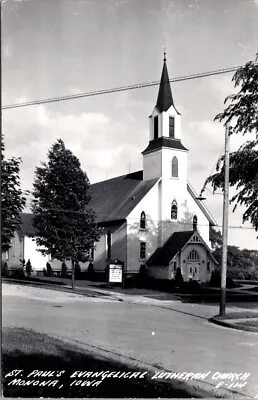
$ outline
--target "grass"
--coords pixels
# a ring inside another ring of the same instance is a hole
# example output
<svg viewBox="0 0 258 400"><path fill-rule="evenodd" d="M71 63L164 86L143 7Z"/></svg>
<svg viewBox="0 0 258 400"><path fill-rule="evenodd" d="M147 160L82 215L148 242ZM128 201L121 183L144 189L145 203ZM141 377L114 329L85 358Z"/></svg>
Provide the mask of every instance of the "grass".
<svg viewBox="0 0 258 400"><path fill-rule="evenodd" d="M88 353L77 347L46 335L41 334L31 330L27 330L20 328L5 328L2 332L2 375L3 393L4 397L50 397L54 398L67 397L124 398L155 398L159 397L176 398L196 398L207 397L207 393L198 388L192 387L188 388L186 384L178 381L164 382L160 382L150 379L153 374L149 373L142 379L120 379L116 378L104 379L99 386L70 386L71 382L76 379L87 380L91 378L69 378L76 371L93 371L97 372L104 371L133 371L126 366L106 358ZM33 379L41 381L60 379L58 385L54 387L40 386L25 386L7 385L14 379L20 379L18 378L29 380ZM28 374L34 370L51 371L65 371L61 378L27 378ZM23 377L6 377L7 374L14 370L23 370Z"/></svg>
<svg viewBox="0 0 258 400"><path fill-rule="evenodd" d="M247 327L253 327L258 328L258 319L251 319L247 321L246 320L243 324L243 321L235 322L236 325L239 325Z"/></svg>

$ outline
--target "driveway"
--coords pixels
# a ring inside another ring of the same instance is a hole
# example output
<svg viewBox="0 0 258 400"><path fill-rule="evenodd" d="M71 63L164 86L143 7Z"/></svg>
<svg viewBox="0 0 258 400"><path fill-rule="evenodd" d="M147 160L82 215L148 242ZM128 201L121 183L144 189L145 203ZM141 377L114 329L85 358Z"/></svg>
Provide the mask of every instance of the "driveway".
<svg viewBox="0 0 258 400"><path fill-rule="evenodd" d="M258 334L233 330L216 326L208 323L206 317L210 317L215 308L211 306L145 299L135 296L131 302L125 299L121 302L107 298L93 298L36 287L3 284L3 310L2 319L4 327L23 327L66 339L76 343L99 347L120 355L173 372L196 372L207 373L205 381L215 386L221 381L226 389L227 385L240 382L227 379L215 379L215 373L251 373L241 389L234 387L241 393L253 397L258 395L258 365L257 361L258 351Z"/></svg>

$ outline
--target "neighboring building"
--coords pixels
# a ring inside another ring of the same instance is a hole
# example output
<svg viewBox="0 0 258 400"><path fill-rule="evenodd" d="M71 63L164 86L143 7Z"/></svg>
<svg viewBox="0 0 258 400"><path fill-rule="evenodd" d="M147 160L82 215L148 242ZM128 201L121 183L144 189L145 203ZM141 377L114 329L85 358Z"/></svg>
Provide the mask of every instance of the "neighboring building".
<svg viewBox="0 0 258 400"><path fill-rule="evenodd" d="M181 142L181 116L174 105L165 57L156 106L149 118L149 142L143 153L143 170L121 176L91 185L90 189L91 197L90 205L96 212L98 223L103 229L103 234L95 246L93 261L95 272L104 272L108 259L118 259L124 262L127 274L137 274L142 266L145 266L149 275L158 278L173 279L177 268L181 268L184 280L194 279L200 281L208 281L216 263L211 253L210 232L210 227L217 224L207 209L197 197L196 193L187 180L187 160L188 150ZM47 261L34 259L38 269ZM28 251L27 256L32 260Z"/></svg>

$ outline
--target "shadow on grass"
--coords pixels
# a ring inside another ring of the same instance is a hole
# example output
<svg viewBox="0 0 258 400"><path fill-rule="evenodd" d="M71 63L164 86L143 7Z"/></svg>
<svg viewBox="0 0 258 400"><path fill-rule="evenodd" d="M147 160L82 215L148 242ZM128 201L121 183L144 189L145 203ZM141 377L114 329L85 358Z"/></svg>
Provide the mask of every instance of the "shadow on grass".
<svg viewBox="0 0 258 400"><path fill-rule="evenodd" d="M89 381L101 381L101 378L70 378L75 371L90 371L97 372L106 371L127 372L131 371L123 364L85 352L76 347L53 338L33 331L22 329L4 329L2 344L2 373L3 393L4 397L47 397L58 398L63 397L126 398L155 398L159 397L174 398L183 398L202 397L199 391L191 388L188 392L182 383L175 381L168 383L151 380L152 374L148 373L142 378L127 379L123 378L106 378L97 386L82 386L82 382ZM53 376L46 377L28 376L34 370L53 372ZM9 376L12 370L23 370L18 376ZM72 384L74 380L81 381L79 385ZM24 386L24 382L32 381L29 386ZM43 381L48 382L45 386L39 386ZM136 370L141 373L145 371Z"/></svg>

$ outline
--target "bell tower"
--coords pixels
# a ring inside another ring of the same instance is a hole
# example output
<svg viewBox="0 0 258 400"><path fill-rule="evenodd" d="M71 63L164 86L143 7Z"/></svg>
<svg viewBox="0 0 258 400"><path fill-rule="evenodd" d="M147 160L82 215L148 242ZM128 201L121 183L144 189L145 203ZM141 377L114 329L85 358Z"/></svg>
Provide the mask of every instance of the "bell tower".
<svg viewBox="0 0 258 400"><path fill-rule="evenodd" d="M173 226L176 222L172 217L171 206L177 204L177 222L182 221L185 215L185 207L187 195L187 155L188 151L181 141L181 116L175 106L170 84L167 66L166 53L164 53L163 65L158 94L157 101L152 113L149 117L149 144L143 152L143 180L149 180L155 178L161 178L159 185L159 205L160 203L159 219L161 226L166 219L173 222ZM161 245L165 240L162 227L159 241Z"/></svg>

